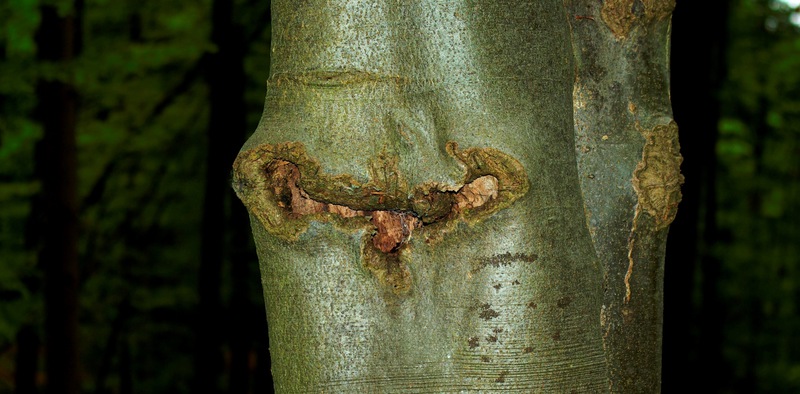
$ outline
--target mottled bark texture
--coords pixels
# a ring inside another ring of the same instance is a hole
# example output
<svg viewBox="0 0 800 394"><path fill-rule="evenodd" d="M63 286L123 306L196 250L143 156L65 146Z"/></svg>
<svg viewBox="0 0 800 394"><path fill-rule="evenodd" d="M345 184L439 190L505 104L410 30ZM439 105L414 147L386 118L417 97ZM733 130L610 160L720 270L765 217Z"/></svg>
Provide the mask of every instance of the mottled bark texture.
<svg viewBox="0 0 800 394"><path fill-rule="evenodd" d="M573 109L575 73L570 32L572 20L561 0L475 2L471 1L312 0L299 3L273 0L273 53L265 109L260 125L234 163L234 189L249 208L261 264L275 382L277 392L427 392L486 391L529 392L608 392L612 386L604 344L609 319L602 321L604 273L587 227L586 212L597 210L591 197L584 203L576 160ZM617 301L634 307L648 297L640 292L659 276L660 265L645 267L663 245L647 237L661 235L672 216L677 198L670 187L661 187L661 179L674 169L674 124L657 121L649 107L651 95L625 85L646 111L634 128L623 130L631 156L594 172L617 183L634 197L613 215L633 214L618 224L624 252L633 247L634 269ZM634 14L621 30L633 37L641 23ZM595 31L617 35L597 14ZM620 77L620 83L640 84L635 77ZM658 355L658 337L646 345ZM580 164L581 177L586 177L587 161ZM592 115L591 122L605 122L605 117Z"/></svg>
<svg viewBox="0 0 800 394"><path fill-rule="evenodd" d="M611 393L653 393L660 391L664 256L667 228L674 218L681 198L680 187L682 183L677 127L673 120L669 94L669 39L671 12L675 4L674 0L566 0L571 27L576 66L574 101L576 150L587 221L595 248L603 269L603 299L601 315L604 348L608 362Z"/></svg>

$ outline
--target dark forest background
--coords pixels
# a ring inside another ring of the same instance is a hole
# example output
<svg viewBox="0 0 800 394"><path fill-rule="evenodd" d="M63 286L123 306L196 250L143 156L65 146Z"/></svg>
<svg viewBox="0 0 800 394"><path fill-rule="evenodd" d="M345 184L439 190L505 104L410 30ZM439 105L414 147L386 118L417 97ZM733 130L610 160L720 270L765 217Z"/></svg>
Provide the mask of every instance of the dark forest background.
<svg viewBox="0 0 800 394"><path fill-rule="evenodd" d="M246 213L229 188L229 167L239 147L255 128L261 113L270 56L270 10L266 0L1 0L0 5L0 393L44 393L47 381L55 393L263 393L271 391L265 317L258 268ZM775 0L679 0L673 22L672 61L672 96L684 157L684 201L670 234L666 263L663 377L664 392L749 393L800 393L800 133L800 8Z"/></svg>

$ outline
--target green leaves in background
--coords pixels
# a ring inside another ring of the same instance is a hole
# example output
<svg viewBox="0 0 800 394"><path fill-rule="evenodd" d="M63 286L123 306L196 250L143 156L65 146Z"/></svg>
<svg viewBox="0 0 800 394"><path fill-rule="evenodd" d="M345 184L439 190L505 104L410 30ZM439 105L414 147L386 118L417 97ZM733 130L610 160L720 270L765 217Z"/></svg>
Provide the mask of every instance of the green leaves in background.
<svg viewBox="0 0 800 394"><path fill-rule="evenodd" d="M130 374L135 378L135 392L187 392L192 374L194 331L192 325L198 300L196 278L200 249L200 233L207 148L208 94L203 76L204 58L215 50L210 41L212 1L146 0L84 0L82 10L72 10L70 1L16 0L0 2L0 392L11 391L16 332L27 323L40 328L43 321L41 272L36 259L38 249L36 196L41 190L35 175L36 145L43 133L36 112L36 86L38 79L58 79L73 82L80 99L78 127L78 189L80 204L80 340L85 390L105 392L104 387L118 387L121 381L120 357L129 357ZM235 19L245 23L249 38L247 106L255 113L247 126L254 130L260 112L268 69L269 20L263 18L268 2L240 0L234 3ZM82 35L80 56L65 66L37 62L35 33L40 20L39 7L45 3L58 3L60 13L78 12ZM258 287L258 270L254 255L249 265L254 283L252 298L254 305L263 305ZM229 297L230 289L225 287L223 297Z"/></svg>
<svg viewBox="0 0 800 394"><path fill-rule="evenodd" d="M712 252L723 265L719 285L720 297L727 310L724 326L723 352L734 373L730 387L754 387L757 392L800 392L800 341L795 340L800 328L800 217L800 27L789 21L793 11L778 1L739 0L735 1L730 18L728 78L720 95L723 111L717 150L717 222L719 238Z"/></svg>

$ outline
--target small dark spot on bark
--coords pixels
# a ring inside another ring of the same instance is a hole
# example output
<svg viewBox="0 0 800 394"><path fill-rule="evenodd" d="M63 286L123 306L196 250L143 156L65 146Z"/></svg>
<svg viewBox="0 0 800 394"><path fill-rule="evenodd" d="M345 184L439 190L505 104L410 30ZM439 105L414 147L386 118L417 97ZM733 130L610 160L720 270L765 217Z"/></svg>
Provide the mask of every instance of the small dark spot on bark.
<svg viewBox="0 0 800 394"><path fill-rule="evenodd" d="M479 313L479 317L485 320L490 320L499 316L498 312L492 309L490 304L486 303L486 304L481 305L481 310Z"/></svg>
<svg viewBox="0 0 800 394"><path fill-rule="evenodd" d="M532 301L527 304L528 309L529 308L531 309L535 309L539 306L534 302Z"/></svg>
<svg viewBox="0 0 800 394"><path fill-rule="evenodd" d="M521 283L517 280L514 280L512 283L512 285L518 285Z"/></svg>
<svg viewBox="0 0 800 394"><path fill-rule="evenodd" d="M552 339L556 341L557 341L561 339L561 334L560 330L558 330L553 334Z"/></svg>
<svg viewBox="0 0 800 394"><path fill-rule="evenodd" d="M491 309L485 309L487 310L482 310L480 314L479 315L482 319L486 320L490 320L494 318L499 316L498 312Z"/></svg>
<svg viewBox="0 0 800 394"><path fill-rule="evenodd" d="M533 348L531 347L527 347L523 349L523 353L528 354L533 352Z"/></svg>
<svg viewBox="0 0 800 394"><path fill-rule="evenodd" d="M502 333L504 331L503 328L499 327L495 328L494 327L493 331L495 334Z"/></svg>
<svg viewBox="0 0 800 394"><path fill-rule="evenodd" d="M538 255L534 254L530 254L518 253L514 254L507 252L502 254L496 255L488 258L484 258L478 261L477 266L472 272L475 273L488 266L491 266L497 268L510 265L515 262L523 262L530 263L534 262L538 259Z"/></svg>
<svg viewBox="0 0 800 394"><path fill-rule="evenodd" d="M506 371L501 371L498 377L494 382L501 383L505 382L505 378L508 374L510 372Z"/></svg>
<svg viewBox="0 0 800 394"><path fill-rule="evenodd" d="M485 355L483 355L480 357L481 361L486 363L491 362L491 358Z"/></svg>
<svg viewBox="0 0 800 394"><path fill-rule="evenodd" d="M496 290L500 290L498 289L502 288L502 285L499 283L497 284L492 287Z"/></svg>
<svg viewBox="0 0 800 394"><path fill-rule="evenodd" d="M497 342L498 338L497 336L493 335L489 335L486 337L486 341L492 343Z"/></svg>
<svg viewBox="0 0 800 394"><path fill-rule="evenodd" d="M570 305L574 298L571 296L566 296L557 300L557 306L560 308L564 308Z"/></svg>
<svg viewBox="0 0 800 394"><path fill-rule="evenodd" d="M468 340L468 344L470 349L473 349L478 347L479 345L479 338L477 337L470 337Z"/></svg>

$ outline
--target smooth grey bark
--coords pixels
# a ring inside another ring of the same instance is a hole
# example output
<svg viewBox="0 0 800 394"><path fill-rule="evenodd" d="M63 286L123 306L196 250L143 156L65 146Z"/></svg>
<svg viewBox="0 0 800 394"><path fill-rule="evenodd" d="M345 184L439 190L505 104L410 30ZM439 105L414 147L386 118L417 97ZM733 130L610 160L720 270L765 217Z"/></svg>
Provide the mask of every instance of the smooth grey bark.
<svg viewBox="0 0 800 394"><path fill-rule="evenodd" d="M276 391L281 392L441 392L470 391L549 392L609 392L609 358L604 351L601 312L604 300L603 275L587 224L576 162L572 96L575 79L569 20L562 0L476 2L472 1L308 1L301 3L277 0L273 2L273 54L264 113L256 132L243 148L234 166L234 188L248 207L261 264ZM376 218L385 212L403 222L403 242L389 252L372 246L382 230ZM485 206L455 204L479 176L494 176L497 188ZM617 175L630 187L634 167ZM318 211L300 209L299 201ZM405 228L408 219L422 224Z"/></svg>
<svg viewBox="0 0 800 394"><path fill-rule="evenodd" d="M603 2L584 0L567 0L576 64L574 99L576 150L588 225L603 271L603 302L601 314L604 345L608 362L611 393L654 393L660 391L664 260L667 230L675 215L681 198L680 186L683 182L677 132L669 99L669 31L674 0L607 0Z"/></svg>

